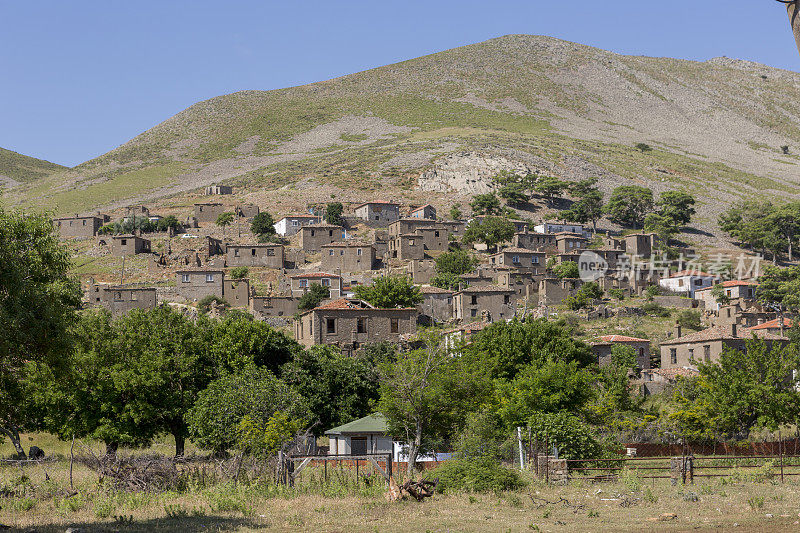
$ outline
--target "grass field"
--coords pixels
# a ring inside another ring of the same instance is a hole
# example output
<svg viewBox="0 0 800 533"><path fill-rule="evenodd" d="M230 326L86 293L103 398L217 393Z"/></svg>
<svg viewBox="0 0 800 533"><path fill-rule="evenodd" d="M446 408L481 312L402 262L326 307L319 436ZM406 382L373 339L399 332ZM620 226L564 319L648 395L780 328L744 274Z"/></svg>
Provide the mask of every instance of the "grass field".
<svg viewBox="0 0 800 533"><path fill-rule="evenodd" d="M489 494L439 494L424 502L388 503L383 496L384 486L380 481L370 486L355 482L352 472L330 473L331 483L321 484L321 469L307 469L293 490L267 483L240 483L237 487L228 482L202 486L190 484L185 491L156 494L119 492L98 481L96 473L76 463L73 475L76 495L69 497L69 443L59 442L49 435L25 436L25 445L35 444L62 457L55 461L24 467L4 465L0 467L0 522L20 531L62 532L68 527L78 527L85 531L143 532L148 531L464 531L561 532L584 531L706 531L734 528L738 531L785 531L798 529L800 485L795 482L778 483L776 478L743 479L735 477L698 481L694 486L673 486L666 480L643 480L633 475L622 476L623 482L601 483L574 481L567 486L547 486L524 473L530 484L520 491ZM171 453L169 441L156 443L148 452ZM12 452L7 441L0 448L5 458ZM665 513L674 513L675 517L660 518ZM95 452L102 448L95 442Z"/></svg>

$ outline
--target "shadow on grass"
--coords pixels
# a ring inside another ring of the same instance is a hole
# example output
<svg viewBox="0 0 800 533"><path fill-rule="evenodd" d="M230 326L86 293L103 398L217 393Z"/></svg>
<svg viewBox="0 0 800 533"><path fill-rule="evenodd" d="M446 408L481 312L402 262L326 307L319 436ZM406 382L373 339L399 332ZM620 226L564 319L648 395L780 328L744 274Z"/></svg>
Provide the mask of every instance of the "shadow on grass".
<svg viewBox="0 0 800 533"><path fill-rule="evenodd" d="M183 532L236 531L243 527L252 530L270 529L273 525L266 519L261 518L208 516L189 516L185 517L168 517L134 520L130 522L115 521L79 522L60 524L43 524L22 528L12 528L13 531L44 533L62 533L70 528L79 530L83 533L113 533Z"/></svg>

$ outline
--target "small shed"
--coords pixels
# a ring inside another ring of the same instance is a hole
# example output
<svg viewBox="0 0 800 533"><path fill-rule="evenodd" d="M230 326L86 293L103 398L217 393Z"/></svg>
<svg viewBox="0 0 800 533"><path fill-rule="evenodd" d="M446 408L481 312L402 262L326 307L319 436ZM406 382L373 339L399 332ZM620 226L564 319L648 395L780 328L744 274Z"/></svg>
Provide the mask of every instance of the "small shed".
<svg viewBox="0 0 800 533"><path fill-rule="evenodd" d="M387 425L385 417L378 412L331 429L324 433L330 439L329 455L353 455L386 454L393 453L393 438L386 435Z"/></svg>

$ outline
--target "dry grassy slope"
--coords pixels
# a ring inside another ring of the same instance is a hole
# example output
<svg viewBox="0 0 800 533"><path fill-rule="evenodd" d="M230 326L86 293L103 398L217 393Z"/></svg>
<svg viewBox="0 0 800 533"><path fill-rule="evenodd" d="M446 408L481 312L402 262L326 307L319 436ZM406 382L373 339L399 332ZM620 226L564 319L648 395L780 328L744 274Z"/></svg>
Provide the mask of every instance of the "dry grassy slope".
<svg viewBox="0 0 800 533"><path fill-rule="evenodd" d="M29 182L61 170L67 169L66 167L43 160L23 155L13 151L0 148L0 188L16 186L24 182Z"/></svg>
<svg viewBox="0 0 800 533"><path fill-rule="evenodd" d="M717 59L702 63L664 58L630 57L547 37L512 35L314 84L275 91L245 91L200 102L106 154L72 169L6 192L4 201L70 212L170 197L171 205L185 205L186 193L206 184L225 180L238 185L248 199L276 202L275 211L299 208L307 200L324 201L330 191L355 197L377 191L382 195L409 199L430 199L429 193L415 190L415 178L444 155L473 152L523 161L532 168L573 178L599 174L606 190L619 183L638 182L660 189L682 187L701 197L700 225L710 230L720 206L757 192L780 198L800 195L797 173L800 148L800 74L735 60ZM637 142L647 142L657 149L642 155L632 147ZM450 194L431 197L442 203L453 200ZM283 187L295 190L294 194L270 192ZM790 145L790 155L781 154L781 145Z"/></svg>

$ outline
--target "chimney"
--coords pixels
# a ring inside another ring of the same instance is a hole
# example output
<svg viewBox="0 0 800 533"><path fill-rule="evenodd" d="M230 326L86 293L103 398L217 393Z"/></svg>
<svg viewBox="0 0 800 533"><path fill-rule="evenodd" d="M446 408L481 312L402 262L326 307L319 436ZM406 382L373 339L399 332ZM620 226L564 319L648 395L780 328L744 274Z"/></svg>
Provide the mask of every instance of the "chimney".
<svg viewBox="0 0 800 533"><path fill-rule="evenodd" d="M674 329L674 334L675 338L680 338L682 335L682 329L681 325L676 323Z"/></svg>
<svg viewBox="0 0 800 533"><path fill-rule="evenodd" d="M730 324L729 328L729 332L732 337L737 337L738 335L738 329L737 324L738 323L734 322Z"/></svg>

